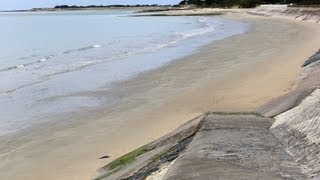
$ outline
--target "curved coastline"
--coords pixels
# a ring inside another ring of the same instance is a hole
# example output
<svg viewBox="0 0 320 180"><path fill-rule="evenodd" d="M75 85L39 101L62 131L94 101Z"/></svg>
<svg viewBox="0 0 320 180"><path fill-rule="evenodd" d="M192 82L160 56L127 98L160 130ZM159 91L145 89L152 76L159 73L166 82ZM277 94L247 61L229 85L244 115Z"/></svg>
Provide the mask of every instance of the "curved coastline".
<svg viewBox="0 0 320 180"><path fill-rule="evenodd" d="M301 179L309 178L314 179L320 178L319 171L320 161L318 156L319 152L317 146L319 142L319 86L319 51L315 50L320 44L312 42L312 46L304 47L304 49L312 48L314 54L310 54L306 61L301 61L302 71L296 75L296 80L285 90L283 95L265 103L253 112L246 110L242 113L236 110L232 112L226 112L229 106L221 112L217 111L209 112L190 121L163 137L143 147L153 147L138 157L133 156L133 162L128 165L121 163L114 167L108 166L115 162L120 162L124 156L119 158L100 169L100 174L96 179L111 179L115 178L134 179L163 179L167 180L179 178L202 178L217 177L225 179L253 178L280 179L284 178ZM277 17L277 13L281 13L281 18L291 18L292 10L272 10L275 6L270 6L255 9L248 12L259 12L259 15L271 12ZM308 11L293 8L293 12L301 12L309 18ZM307 18L302 20L296 17L297 20L311 22L319 16L313 16L311 21ZM183 146L182 150L175 152L174 148ZM192 131L193 135L184 135L186 131ZM185 140L189 141L187 145L183 145ZM286 71L289 67L283 67ZM144 164L138 162L143 160ZM312 24L316 28L320 28Z"/></svg>
<svg viewBox="0 0 320 180"><path fill-rule="evenodd" d="M96 96L103 96L107 93L117 96L125 96L129 92L135 95L128 99L124 98L122 103L113 106L119 108L115 111L103 107L93 116L83 116L75 122L68 121L60 124L51 124L16 140L0 150L3 154L9 148L18 147L13 157L11 151L1 157L11 157L10 161L3 162L0 166L1 172L5 172L0 177L4 178L9 177L33 179L49 178L54 179L71 179L67 177L78 179L86 179L94 177L96 169L119 156L166 134L187 120L209 110L220 111L251 111L271 99L289 91L296 85L299 68L303 61L320 47L320 38L310 32L320 32L319 28L309 24L280 19L274 19L263 17L256 17L243 15L229 15L225 17L244 20L255 24L250 32L232 37L204 47L199 53L188 56L182 61L178 61L157 70L140 75L132 80L117 84L118 90L113 92L98 92L91 95ZM97 159L106 154L112 157L106 160ZM53 163L45 165L38 162L48 161ZM14 167L19 170L10 171ZM282 31L292 29L286 33ZM34 157L26 160L25 157Z"/></svg>

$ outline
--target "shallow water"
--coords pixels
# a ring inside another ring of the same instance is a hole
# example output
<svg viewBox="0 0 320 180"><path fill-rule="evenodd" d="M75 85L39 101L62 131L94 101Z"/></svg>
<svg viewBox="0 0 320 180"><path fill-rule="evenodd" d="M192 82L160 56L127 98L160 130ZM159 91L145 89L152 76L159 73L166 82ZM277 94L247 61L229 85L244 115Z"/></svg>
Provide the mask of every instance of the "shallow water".
<svg viewBox="0 0 320 180"><path fill-rule="evenodd" d="M248 28L247 24L218 17L130 17L130 11L79 11L75 12L48 12L26 13L0 13L0 101L0 136L37 124L58 119L59 115L70 112L76 113L86 109L92 109L112 101L117 101L117 97L94 97L87 95L92 92L104 90L112 87L113 82L125 80L143 72L158 68L167 64L174 60L195 52L203 45L237 34L244 33Z"/></svg>

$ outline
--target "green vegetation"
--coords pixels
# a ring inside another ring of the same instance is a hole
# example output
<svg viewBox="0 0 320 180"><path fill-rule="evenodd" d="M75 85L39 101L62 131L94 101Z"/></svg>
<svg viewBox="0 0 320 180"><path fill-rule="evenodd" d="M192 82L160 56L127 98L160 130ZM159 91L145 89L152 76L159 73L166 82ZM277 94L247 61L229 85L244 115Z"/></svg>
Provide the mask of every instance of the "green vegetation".
<svg viewBox="0 0 320 180"><path fill-rule="evenodd" d="M118 169L131 163L135 160L135 158L153 149L151 147L150 149L147 145L142 147L141 147L127 154L126 154L119 158L113 161L104 167L103 169L109 170L113 170Z"/></svg>
<svg viewBox="0 0 320 180"><path fill-rule="evenodd" d="M117 7L121 8L122 7L168 7L171 5L166 5L150 4L152 5L147 4L143 4L129 5L117 4L113 4L115 5L93 5L85 6L81 6L71 5L73 6L65 5L58 5L53 8L60 9L73 9L90 8L104 8Z"/></svg>
<svg viewBox="0 0 320 180"><path fill-rule="evenodd" d="M211 7L228 8L232 7L251 8L261 4L290 4L292 3L298 5L319 5L320 1L318 0L184 0L180 2L180 5L191 4L203 7Z"/></svg>
<svg viewBox="0 0 320 180"><path fill-rule="evenodd" d="M168 150L165 150L162 152L156 155L152 158L151 162L154 162L160 160L162 158L166 155L170 153L171 151L171 149L166 149Z"/></svg>

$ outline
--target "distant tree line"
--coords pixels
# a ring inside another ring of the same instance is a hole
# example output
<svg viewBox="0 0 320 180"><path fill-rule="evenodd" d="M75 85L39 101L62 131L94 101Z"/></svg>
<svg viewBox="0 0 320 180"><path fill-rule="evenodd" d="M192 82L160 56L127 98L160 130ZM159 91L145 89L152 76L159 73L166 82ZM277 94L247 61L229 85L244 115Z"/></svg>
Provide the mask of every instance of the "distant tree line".
<svg viewBox="0 0 320 180"><path fill-rule="evenodd" d="M70 5L72 6L66 5L58 5L53 8L60 9L66 9L71 8L69 9L84 8L97 8L114 7L152 7L165 6L169 6L171 5L166 5L150 4L152 5L147 4L143 4L129 5L121 5L116 4L114 5L96 5L82 6Z"/></svg>
<svg viewBox="0 0 320 180"><path fill-rule="evenodd" d="M290 4L292 3L298 5L318 5L320 4L320 0L184 0L180 2L180 5L184 5L189 4L205 7L221 7L225 8L232 7L236 6L244 8L249 8L254 7L261 4Z"/></svg>

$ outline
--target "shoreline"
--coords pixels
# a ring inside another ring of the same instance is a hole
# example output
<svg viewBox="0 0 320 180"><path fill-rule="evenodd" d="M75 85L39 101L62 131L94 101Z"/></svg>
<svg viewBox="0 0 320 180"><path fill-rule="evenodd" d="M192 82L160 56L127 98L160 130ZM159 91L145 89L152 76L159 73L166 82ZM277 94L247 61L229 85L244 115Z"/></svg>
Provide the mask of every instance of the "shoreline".
<svg viewBox="0 0 320 180"><path fill-rule="evenodd" d="M77 11L86 11L90 10L95 11L114 10L134 10L138 12L143 11L149 12L158 11L165 11L178 10L193 9L188 7L186 8L182 7L175 7L166 5L154 6L148 6L144 5L136 6L123 6L111 5L109 6L105 6L99 7L101 6L90 7L86 6L82 7L81 6L77 7L74 7L70 6L66 8L37 8L22 10L6 10L0 11L0 12L4 12L8 13L13 12L11 13L20 12L58 12Z"/></svg>
<svg viewBox="0 0 320 180"><path fill-rule="evenodd" d="M312 178L319 178L319 152L318 145L320 141L319 136L319 119L320 111L318 107L320 100L319 82L320 64L320 49L302 63L300 67L300 72L298 78L298 84L291 84L296 87L288 89L286 93L264 103L253 111L236 112L232 111L211 111L188 121L164 136L142 146L143 150L137 149L126 154L99 169L99 175L95 178L96 180L121 178L126 179L178 179L221 177L225 179L252 178L280 179L285 178L301 179ZM191 173L196 170L197 174Z"/></svg>
<svg viewBox="0 0 320 180"><path fill-rule="evenodd" d="M110 127L101 127L106 124L104 118L90 125L83 122L79 125L69 124L71 131L65 125L61 126L66 129L55 133L56 137L66 138L65 141L55 142L64 146L53 154L53 159L40 154L39 162L46 160L54 163L38 171L42 173L29 177L31 178L52 177L52 179L86 179L94 175L94 171L111 160L144 144L158 138L174 129L187 120L209 110L222 110L233 111L252 110L263 103L290 90L296 85L301 63L320 46L319 37L311 38L310 31L319 32L319 28L313 27L314 25L274 18L275 24L268 18L245 15L239 18L229 15L223 17L240 19L257 23L262 19L270 23L263 27L272 27L276 24L288 23L288 26L300 26L299 32L292 32L292 34L300 33L301 37L294 39L288 39L296 37L289 37L285 42L293 42L300 43L299 47L286 44L287 47L280 47L282 42L274 41L250 49L250 45L256 44L257 39L252 39L259 37L259 29L254 29L256 33L250 32L223 40L203 48L199 54L195 54L185 58L185 61L177 61L165 67L143 75L145 79L136 79L125 85L135 86L137 82L153 82L150 80L159 80L162 87L155 89L147 83L149 95L152 99L161 99L161 94L166 94L168 99L161 101L154 101L150 104L139 106L132 101L131 106L137 107L128 113L125 106L120 113L115 112L116 119L121 120L113 124L115 132L109 132L110 138L105 132ZM230 68L223 67L227 61L216 62L213 64L204 65L211 62L212 57L222 57L228 52L235 53L228 56ZM84 150L78 149L77 155L83 155L81 159L68 157L74 150L88 145L95 146L88 156ZM37 145L37 151L44 152L52 146L45 143L48 139L31 142ZM55 173L50 171L50 167L53 168L62 164L61 160L54 159L60 155L65 158L64 162L67 168L62 168ZM274 42L282 50L260 54L259 52L274 46ZM184 86L176 92L166 93L166 86L175 88ZM192 79L184 78L184 75L195 71L199 73L192 74ZM97 160L104 155L111 155L109 160ZM249 59L244 62L239 60L235 66L233 59L238 57L242 60ZM242 52L249 49L247 57L242 57ZM214 65L221 69L214 69L216 74L209 70ZM228 74L223 77L219 77L219 71ZM74 178L66 178L66 175L74 174ZM259 40L266 39L267 31ZM238 47L244 42L249 43L244 47ZM136 99L147 97L137 94ZM68 166L68 160L72 161L73 167ZM275 86L265 89L271 82ZM73 147L69 144L72 140L76 141ZM101 131L92 134L84 131ZM202 66L194 59L201 59ZM53 133L59 126L52 126ZM29 168L28 162L21 167ZM281 31L277 36L271 38L282 37ZM286 72L282 72L284 66L288 68ZM259 56L248 58L250 56L254 56L258 52ZM146 98L142 103L150 102ZM289 57L293 62L286 61ZM150 109L145 111L146 105ZM51 134L42 130L44 134ZM307 43L306 39L313 41ZM178 80L173 77L183 78ZM20 162L18 157L15 162ZM185 84L190 83L189 88ZM53 176L61 173L61 176ZM27 149L22 148L21 152ZM167 112L164 117L163 112ZM127 122L131 117L130 123ZM111 148L108 144L112 144Z"/></svg>

